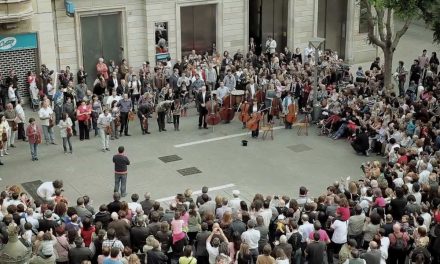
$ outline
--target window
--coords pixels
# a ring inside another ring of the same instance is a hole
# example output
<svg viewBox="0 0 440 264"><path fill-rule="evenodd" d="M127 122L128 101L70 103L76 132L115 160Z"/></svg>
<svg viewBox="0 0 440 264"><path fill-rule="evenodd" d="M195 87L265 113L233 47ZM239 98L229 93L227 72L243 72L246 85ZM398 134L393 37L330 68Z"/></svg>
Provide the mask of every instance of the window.
<svg viewBox="0 0 440 264"><path fill-rule="evenodd" d="M368 33L368 26L367 9L368 8L367 5L363 2L365 1L360 1L360 8L359 25L359 33Z"/></svg>

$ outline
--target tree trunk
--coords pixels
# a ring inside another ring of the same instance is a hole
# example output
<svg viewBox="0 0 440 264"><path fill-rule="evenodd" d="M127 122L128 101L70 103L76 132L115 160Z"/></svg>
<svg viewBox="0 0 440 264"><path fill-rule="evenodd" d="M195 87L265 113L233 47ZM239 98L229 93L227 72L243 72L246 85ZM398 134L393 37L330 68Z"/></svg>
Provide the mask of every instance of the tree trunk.
<svg viewBox="0 0 440 264"><path fill-rule="evenodd" d="M391 48L389 47L387 47L383 49L384 55L384 81L384 87L386 88L387 92L392 92L394 87L394 85L392 83L393 68L392 70L393 62L393 52Z"/></svg>

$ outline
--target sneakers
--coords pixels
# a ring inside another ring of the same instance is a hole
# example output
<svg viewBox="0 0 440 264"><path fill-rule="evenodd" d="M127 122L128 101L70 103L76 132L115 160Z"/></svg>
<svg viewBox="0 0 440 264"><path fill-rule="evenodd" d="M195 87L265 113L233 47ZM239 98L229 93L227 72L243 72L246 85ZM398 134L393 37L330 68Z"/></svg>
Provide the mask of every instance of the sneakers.
<svg viewBox="0 0 440 264"><path fill-rule="evenodd" d="M110 149L108 148L104 149L107 151L110 151Z"/></svg>

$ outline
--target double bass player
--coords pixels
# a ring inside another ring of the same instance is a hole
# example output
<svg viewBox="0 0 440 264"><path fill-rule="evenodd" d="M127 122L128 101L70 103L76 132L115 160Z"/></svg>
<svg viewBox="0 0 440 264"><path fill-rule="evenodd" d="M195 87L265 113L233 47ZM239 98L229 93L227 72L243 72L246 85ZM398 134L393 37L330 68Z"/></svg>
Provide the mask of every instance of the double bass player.
<svg viewBox="0 0 440 264"><path fill-rule="evenodd" d="M206 86L202 86L201 89L202 90L198 93L196 98L197 98L198 105L199 119L198 128L201 129L202 129L202 120L203 122L203 127L204 129L208 129L206 119L206 117L208 113L208 111L206 107L206 103L210 100L210 96L208 92L206 90Z"/></svg>

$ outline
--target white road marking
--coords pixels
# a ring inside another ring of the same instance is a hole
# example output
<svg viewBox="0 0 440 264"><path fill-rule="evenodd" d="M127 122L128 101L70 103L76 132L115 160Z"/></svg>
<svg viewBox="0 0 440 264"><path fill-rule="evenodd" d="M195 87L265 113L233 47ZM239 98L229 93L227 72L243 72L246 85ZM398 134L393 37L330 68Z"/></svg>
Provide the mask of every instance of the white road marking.
<svg viewBox="0 0 440 264"><path fill-rule="evenodd" d="M234 187L236 185L234 184L225 184L227 185L223 185L214 187L209 187L209 191L213 191L225 189ZM175 196L171 196L158 199L154 199L156 200L154 201L163 202L169 201L175 199L176 196L174 195ZM202 193L201 189L193 192L193 195L198 195Z"/></svg>
<svg viewBox="0 0 440 264"><path fill-rule="evenodd" d="M174 145L175 148L180 148L194 145L212 142L214 141L218 141L222 140L227 139L244 136L250 134L250 132L246 132L246 133L233 134L231 135L219 137L208 139L196 141L180 144ZM284 126L273 127L274 130L278 130L284 128Z"/></svg>

